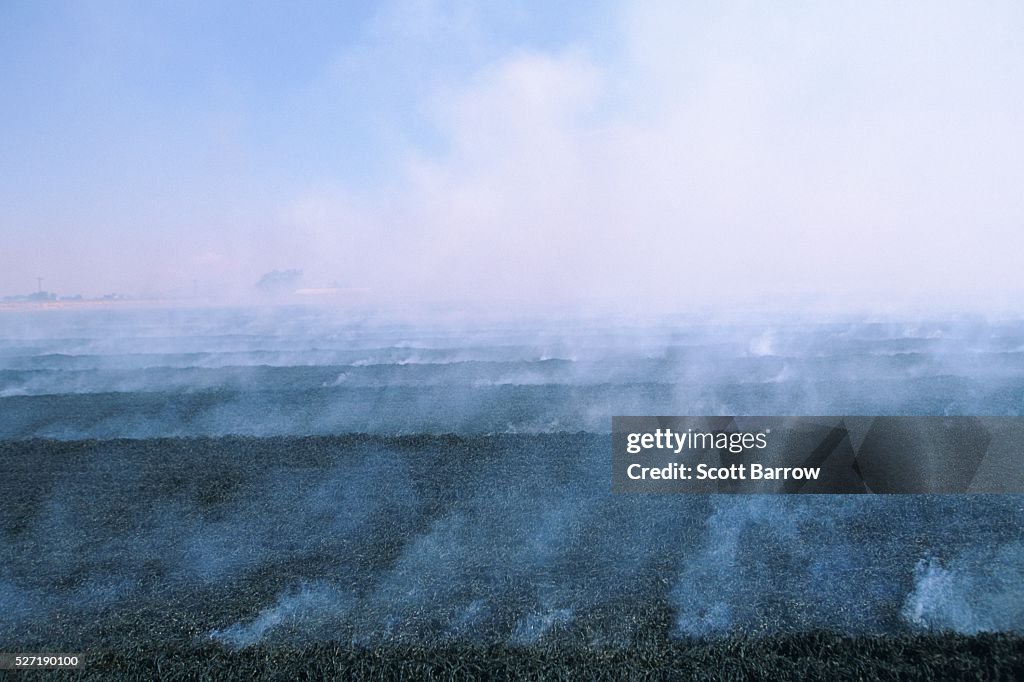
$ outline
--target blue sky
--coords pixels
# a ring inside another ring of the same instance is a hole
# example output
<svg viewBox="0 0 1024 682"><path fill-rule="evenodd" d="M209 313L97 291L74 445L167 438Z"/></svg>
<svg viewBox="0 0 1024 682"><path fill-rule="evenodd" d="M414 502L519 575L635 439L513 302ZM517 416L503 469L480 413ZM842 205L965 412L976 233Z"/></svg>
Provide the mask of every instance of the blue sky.
<svg viewBox="0 0 1024 682"><path fill-rule="evenodd" d="M61 293L174 295L191 292L193 279L211 295L246 295L261 274L272 269L302 268L308 286L367 287L382 298L519 297L530 299L666 295L712 300L760 293L913 294L954 291L995 296L1022 291L1024 139L1024 10L1013 2L807 3L644 3L306 2L6 2L0 5L0 220L0 295L26 292L43 276L44 287Z"/></svg>

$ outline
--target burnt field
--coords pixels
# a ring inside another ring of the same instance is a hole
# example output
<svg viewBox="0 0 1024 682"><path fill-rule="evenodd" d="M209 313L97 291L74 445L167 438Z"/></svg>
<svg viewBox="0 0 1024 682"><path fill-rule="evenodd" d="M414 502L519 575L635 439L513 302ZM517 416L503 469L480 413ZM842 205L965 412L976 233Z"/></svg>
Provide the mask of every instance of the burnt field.
<svg viewBox="0 0 1024 682"><path fill-rule="evenodd" d="M6 315L0 347L0 652L82 652L87 668L66 676L103 679L363 677L652 677L1019 678L1024 620L1024 497L1015 495L611 495L611 415L676 414L1020 415L1024 389L1024 326L1018 321L963 318L931 322L769 320L770 324L670 318L629 324L557 317L512 322L464 315L399 323L373 314L285 308L277 311L201 310Z"/></svg>
<svg viewBox="0 0 1024 682"><path fill-rule="evenodd" d="M1017 636L1003 634L970 636L947 634L877 637L853 637L825 633L755 638L730 638L680 643L651 641L628 649L599 649L569 646L491 647L460 646L357 648L325 644L302 647L261 647L233 652L219 648L145 647L88 656L85 669L51 674L58 679L236 679L255 680L333 679L486 679L509 680L530 679L775 680L779 679L888 680L1015 680L1024 675L1024 642Z"/></svg>
<svg viewBox="0 0 1024 682"><path fill-rule="evenodd" d="M614 496L609 493L608 436L582 433L428 436L238 437L89 441L0 441L5 557L0 582L0 649L88 652L88 673L144 678L159 673L266 675L448 676L462 674L614 677L657 669L662 674L719 674L723 680L758 674L821 675L857 671L869 676L1010 675L1022 665L1018 635L985 635L985 631L1018 631L1022 610L1024 507L1017 496Z"/></svg>

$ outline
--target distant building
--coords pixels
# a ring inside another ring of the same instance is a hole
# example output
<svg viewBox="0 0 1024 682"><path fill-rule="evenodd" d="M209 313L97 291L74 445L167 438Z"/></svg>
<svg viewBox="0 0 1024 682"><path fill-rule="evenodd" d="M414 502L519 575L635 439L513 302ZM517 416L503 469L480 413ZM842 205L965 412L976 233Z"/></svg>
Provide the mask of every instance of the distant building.
<svg viewBox="0 0 1024 682"><path fill-rule="evenodd" d="M300 287L303 277L303 271L295 269L281 271L275 270L264 274L255 285L262 293L276 295L292 293Z"/></svg>
<svg viewBox="0 0 1024 682"><path fill-rule="evenodd" d="M56 301L58 297L55 293L43 291L39 291L31 294L27 296L27 300L34 301Z"/></svg>

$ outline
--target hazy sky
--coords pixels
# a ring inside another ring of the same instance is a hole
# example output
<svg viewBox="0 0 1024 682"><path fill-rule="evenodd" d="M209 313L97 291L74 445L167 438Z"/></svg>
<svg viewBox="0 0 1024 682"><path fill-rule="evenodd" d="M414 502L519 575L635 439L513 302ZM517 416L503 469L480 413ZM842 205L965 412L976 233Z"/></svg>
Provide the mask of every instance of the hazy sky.
<svg viewBox="0 0 1024 682"><path fill-rule="evenodd" d="M649 2L620 4L529 2L139 2L3 0L0 14L0 295L30 292L38 275L56 293L186 294L196 281L203 292L246 294L267 270L302 268L307 286L370 288L374 296L562 299L657 295L702 300L792 292L900 295L956 291L991 297L1024 290L1024 2Z"/></svg>

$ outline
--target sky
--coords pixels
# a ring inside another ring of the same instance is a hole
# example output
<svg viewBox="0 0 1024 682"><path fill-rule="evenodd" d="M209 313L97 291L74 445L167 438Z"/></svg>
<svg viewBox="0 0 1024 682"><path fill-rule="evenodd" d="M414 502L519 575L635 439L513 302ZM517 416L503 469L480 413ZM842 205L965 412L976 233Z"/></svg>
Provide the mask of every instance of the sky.
<svg viewBox="0 0 1024 682"><path fill-rule="evenodd" d="M1017 298L1024 286L1024 4L1012 1L970 2L587 2L160 2L1 0L0 10L0 296L28 293L38 284L58 294L247 297L264 272L301 269L303 287L360 290L374 300L685 300L712 303L777 296Z"/></svg>

